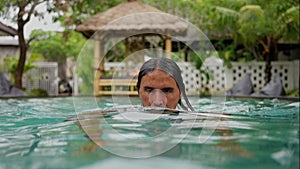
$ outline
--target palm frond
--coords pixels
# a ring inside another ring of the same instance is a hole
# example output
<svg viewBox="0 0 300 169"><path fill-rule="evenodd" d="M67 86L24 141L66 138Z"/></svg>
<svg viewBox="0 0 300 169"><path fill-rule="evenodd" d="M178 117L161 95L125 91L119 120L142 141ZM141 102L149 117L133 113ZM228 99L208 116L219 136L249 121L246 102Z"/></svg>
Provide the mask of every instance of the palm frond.
<svg viewBox="0 0 300 169"><path fill-rule="evenodd" d="M278 21L280 23L287 24L291 22L299 22L299 6L294 6L290 8L286 10L287 11L283 13L279 16Z"/></svg>
<svg viewBox="0 0 300 169"><path fill-rule="evenodd" d="M230 25L231 27L235 27L234 26L238 20L240 15L239 12L228 8L217 6L216 9L217 14L218 18L219 24L224 25Z"/></svg>
<svg viewBox="0 0 300 169"><path fill-rule="evenodd" d="M263 16L264 14L264 10L260 7L262 6L256 5L246 5L242 7L239 12L242 14L245 13L249 13L253 14L257 16Z"/></svg>
<svg viewBox="0 0 300 169"><path fill-rule="evenodd" d="M299 6L294 6L288 9L278 17L277 22L280 23L279 32L281 37L283 37L283 40L286 41L299 41L299 36L295 36L295 35L299 35L299 25L300 27L299 18Z"/></svg>
<svg viewBox="0 0 300 169"><path fill-rule="evenodd" d="M228 8L217 6L216 9L218 11L226 16L233 18L238 18L239 16L239 12Z"/></svg>

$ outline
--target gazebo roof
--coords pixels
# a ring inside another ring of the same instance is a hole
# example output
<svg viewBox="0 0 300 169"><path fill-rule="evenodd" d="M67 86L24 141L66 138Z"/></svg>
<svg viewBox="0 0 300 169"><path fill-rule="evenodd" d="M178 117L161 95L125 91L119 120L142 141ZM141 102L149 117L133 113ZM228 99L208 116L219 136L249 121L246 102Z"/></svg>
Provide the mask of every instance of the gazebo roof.
<svg viewBox="0 0 300 169"><path fill-rule="evenodd" d="M123 33L127 34L130 32L137 34L139 34L147 32L165 34L181 34L185 32L188 26L186 23L177 17L170 15L155 8L144 3L136 1L127 1L111 8L104 12L95 15L86 21L81 24L77 26L75 30L82 33L85 37L90 38L94 33L98 31L102 31L113 32L114 36L122 35ZM120 18L123 19L116 20Z"/></svg>
<svg viewBox="0 0 300 169"><path fill-rule="evenodd" d="M4 24L1 22L0 23L0 36L13 36L17 35L17 30L16 30L13 28Z"/></svg>

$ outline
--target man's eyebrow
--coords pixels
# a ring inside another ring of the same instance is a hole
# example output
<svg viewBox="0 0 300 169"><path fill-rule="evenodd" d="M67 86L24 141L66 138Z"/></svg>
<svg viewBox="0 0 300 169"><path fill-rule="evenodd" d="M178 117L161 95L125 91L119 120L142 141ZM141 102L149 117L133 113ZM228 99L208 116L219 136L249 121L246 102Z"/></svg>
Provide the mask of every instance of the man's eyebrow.
<svg viewBox="0 0 300 169"><path fill-rule="evenodd" d="M172 87L164 87L166 88L163 88L160 90L167 91L165 90L169 91L173 91L175 89Z"/></svg>
<svg viewBox="0 0 300 169"><path fill-rule="evenodd" d="M164 87L166 88L161 88L164 89L175 89L172 87Z"/></svg>
<svg viewBox="0 0 300 169"><path fill-rule="evenodd" d="M161 90L174 90L174 88L172 87L164 87L166 88L161 88ZM146 86L142 87L145 89L156 89L154 87Z"/></svg>
<svg viewBox="0 0 300 169"><path fill-rule="evenodd" d="M145 89L155 89L153 87L147 86L142 87Z"/></svg>

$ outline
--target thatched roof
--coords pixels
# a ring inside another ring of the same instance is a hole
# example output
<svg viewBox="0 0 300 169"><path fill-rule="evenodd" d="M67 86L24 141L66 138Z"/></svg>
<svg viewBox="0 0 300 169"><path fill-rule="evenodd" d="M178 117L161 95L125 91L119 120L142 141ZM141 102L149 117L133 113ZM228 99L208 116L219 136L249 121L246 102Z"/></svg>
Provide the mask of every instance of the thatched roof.
<svg viewBox="0 0 300 169"><path fill-rule="evenodd" d="M0 36L13 36L17 35L17 30L11 27L6 25L1 22L0 23Z"/></svg>
<svg viewBox="0 0 300 169"><path fill-rule="evenodd" d="M134 32L135 34L139 34L147 32L165 34L175 34L183 33L187 28L187 24L177 17L170 15L144 3L136 1L128 1L111 8L106 11L102 13L97 14L81 24L77 26L75 30L82 33L85 36L89 38L97 31L113 32L115 36L121 35L124 33Z"/></svg>

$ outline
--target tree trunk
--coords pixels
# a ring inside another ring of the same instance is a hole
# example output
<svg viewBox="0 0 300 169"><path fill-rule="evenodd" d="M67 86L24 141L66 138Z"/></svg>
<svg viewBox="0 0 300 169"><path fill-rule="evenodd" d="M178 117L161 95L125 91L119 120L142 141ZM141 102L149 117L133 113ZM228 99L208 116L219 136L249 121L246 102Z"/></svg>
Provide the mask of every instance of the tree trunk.
<svg viewBox="0 0 300 169"><path fill-rule="evenodd" d="M58 76L60 79L61 80L65 79L63 80L68 80L66 73L66 67L67 67L66 63L66 59L60 59L58 62Z"/></svg>
<svg viewBox="0 0 300 169"><path fill-rule="evenodd" d="M17 18L18 30L17 30L19 45L20 51L18 64L15 71L15 87L21 89L22 89L22 78L24 70L26 59L27 50L29 45L29 41L27 44L24 37L24 28L25 24L29 22L32 14L35 12L35 7L39 4L43 2L44 1L28 1L22 0L20 1L16 1L15 5L17 5L19 11L18 12Z"/></svg>
<svg viewBox="0 0 300 169"><path fill-rule="evenodd" d="M271 60L269 54L268 55L266 58L265 72L264 70L265 74L265 77L264 78L265 84L264 85L268 84L270 81L272 76L271 69L272 69Z"/></svg>
<svg viewBox="0 0 300 169"><path fill-rule="evenodd" d="M25 63L26 59L27 45L25 41L24 34L24 22L20 21L18 21L18 38L20 51L18 64L16 69L15 72L15 87L21 89L22 89L22 79Z"/></svg>
<svg viewBox="0 0 300 169"><path fill-rule="evenodd" d="M271 78L272 78L272 74L271 72L272 68L271 61L275 61L278 60L278 56L277 43L274 37L272 36L271 36L267 38L267 46L268 48L265 54L266 67L265 68L265 75L264 79L265 81L265 85L270 82Z"/></svg>

